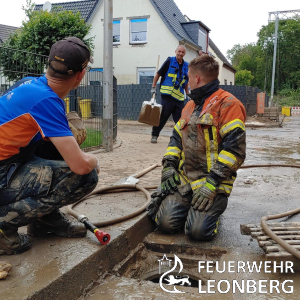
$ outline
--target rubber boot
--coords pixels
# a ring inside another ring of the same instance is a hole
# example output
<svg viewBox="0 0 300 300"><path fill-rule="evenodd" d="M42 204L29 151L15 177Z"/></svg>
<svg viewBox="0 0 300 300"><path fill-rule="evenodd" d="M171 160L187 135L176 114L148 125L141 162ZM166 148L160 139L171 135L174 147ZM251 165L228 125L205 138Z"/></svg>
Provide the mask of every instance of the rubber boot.
<svg viewBox="0 0 300 300"><path fill-rule="evenodd" d="M83 223L69 220L63 213L56 209L53 213L48 214L37 220L27 226L27 233L31 236L44 236L49 233L53 233L60 236L67 237L84 237L87 232L85 225Z"/></svg>
<svg viewBox="0 0 300 300"><path fill-rule="evenodd" d="M25 234L19 234L17 228L0 228L0 255L8 255L19 254L28 250L31 246L31 244L27 235Z"/></svg>

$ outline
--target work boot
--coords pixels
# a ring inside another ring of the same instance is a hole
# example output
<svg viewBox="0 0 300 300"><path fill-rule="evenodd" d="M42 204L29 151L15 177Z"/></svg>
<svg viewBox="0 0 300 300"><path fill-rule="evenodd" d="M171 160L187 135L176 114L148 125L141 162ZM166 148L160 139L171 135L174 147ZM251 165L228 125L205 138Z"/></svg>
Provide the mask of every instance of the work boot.
<svg viewBox="0 0 300 300"><path fill-rule="evenodd" d="M159 137L155 136L152 136L151 141L151 143L157 143L157 138Z"/></svg>
<svg viewBox="0 0 300 300"><path fill-rule="evenodd" d="M67 237L84 237L87 232L85 225L83 223L69 220L63 213L58 210L46 215L30 224L27 227L27 233L31 236L44 236L49 233L53 233L60 236Z"/></svg>
<svg viewBox="0 0 300 300"><path fill-rule="evenodd" d="M31 244L27 235L25 234L19 234L17 228L12 228L6 229L2 228L4 229L0 229L0 255L8 255L19 254L28 250L31 246Z"/></svg>

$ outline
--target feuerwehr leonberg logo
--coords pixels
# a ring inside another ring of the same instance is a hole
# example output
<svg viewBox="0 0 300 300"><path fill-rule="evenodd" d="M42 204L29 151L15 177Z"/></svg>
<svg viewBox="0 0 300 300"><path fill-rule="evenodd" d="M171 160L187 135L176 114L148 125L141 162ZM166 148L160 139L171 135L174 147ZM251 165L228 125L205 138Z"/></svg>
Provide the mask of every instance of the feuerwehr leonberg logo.
<svg viewBox="0 0 300 300"><path fill-rule="evenodd" d="M161 289L169 293L185 293L185 292L178 290L175 285L179 285L183 286L186 284L189 286L191 286L188 275L179 276L183 268L183 265L180 259L174 254L174 264L173 268L166 272L161 275L159 282ZM171 260L167 258L166 254L165 253L163 257L161 260L157 260L159 261L159 274L161 274L161 266L167 266L171 267ZM163 280L167 281L168 283L164 284L169 286L173 284L173 290L169 290L164 287ZM176 276L167 274L174 272L179 265L179 270Z"/></svg>

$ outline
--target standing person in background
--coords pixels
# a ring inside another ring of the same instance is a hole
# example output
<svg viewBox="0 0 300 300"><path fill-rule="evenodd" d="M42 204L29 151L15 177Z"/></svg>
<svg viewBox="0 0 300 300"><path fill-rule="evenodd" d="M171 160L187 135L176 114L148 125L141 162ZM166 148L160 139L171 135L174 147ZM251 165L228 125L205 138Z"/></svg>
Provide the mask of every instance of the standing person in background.
<svg viewBox="0 0 300 300"><path fill-rule="evenodd" d="M175 123L176 124L180 118L182 110L184 106L184 99L185 101L184 91L188 94L188 63L182 60L186 53L186 49L184 45L179 45L175 51L176 57L168 57L162 66L158 71L154 77L151 92L151 96L156 90L156 85L159 78L161 77L160 87L161 97L162 110L160 118L160 122L159 126L154 126L152 129L152 134L151 143L157 143L157 139L161 131L165 125L171 114Z"/></svg>

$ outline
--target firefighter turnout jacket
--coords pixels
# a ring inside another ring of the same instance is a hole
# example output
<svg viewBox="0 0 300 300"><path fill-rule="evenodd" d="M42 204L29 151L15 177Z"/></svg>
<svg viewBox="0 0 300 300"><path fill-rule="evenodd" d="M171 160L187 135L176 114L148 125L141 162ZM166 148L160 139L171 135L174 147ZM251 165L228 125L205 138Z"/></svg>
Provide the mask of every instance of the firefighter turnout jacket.
<svg viewBox="0 0 300 300"><path fill-rule="evenodd" d="M208 85L213 86L213 93L211 94L199 104L192 100L188 102L182 112L181 118L174 127L172 136L168 147L163 159L163 163L168 160L173 161L176 159L178 163L178 169L181 175L181 186L189 183L193 191L198 188L206 182L206 176L210 175L220 183L218 193L223 193L227 196L230 195L236 175L236 172L245 160L246 152L246 144L245 121L246 116L245 109L242 103L230 93L219 88L219 81L216 80ZM191 96L193 100L193 94L193 90ZM201 90L201 87L195 90Z"/></svg>

